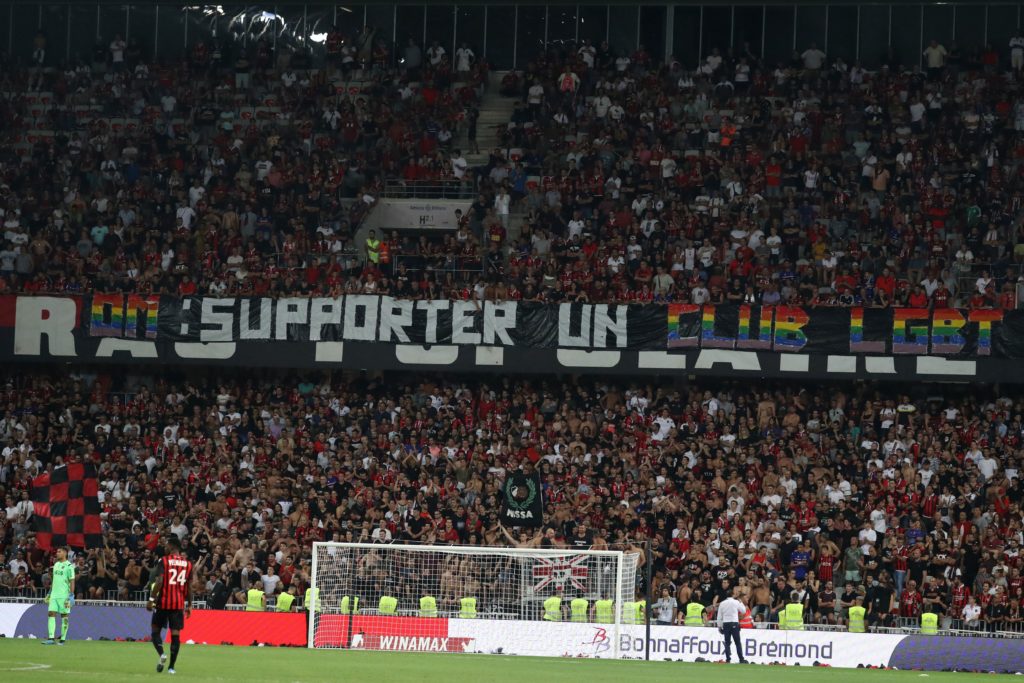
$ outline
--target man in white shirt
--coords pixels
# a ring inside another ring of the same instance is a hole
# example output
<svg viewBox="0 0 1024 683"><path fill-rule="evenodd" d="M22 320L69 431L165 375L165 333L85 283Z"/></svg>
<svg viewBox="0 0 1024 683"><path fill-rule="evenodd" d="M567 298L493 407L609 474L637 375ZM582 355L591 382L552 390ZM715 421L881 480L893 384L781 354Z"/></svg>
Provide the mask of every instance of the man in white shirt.
<svg viewBox="0 0 1024 683"><path fill-rule="evenodd" d="M182 203L176 211L176 218L180 220L184 229L191 229L192 222L196 217L196 213L192 207L183 204Z"/></svg>
<svg viewBox="0 0 1024 683"><path fill-rule="evenodd" d="M429 61L432 66L437 66L442 60L447 51L435 40L432 45L427 50L427 56Z"/></svg>
<svg viewBox="0 0 1024 683"><path fill-rule="evenodd" d="M461 181L463 179L468 168L468 163L464 156L462 155L461 150L454 150L451 159L453 175L457 179Z"/></svg>
<svg viewBox="0 0 1024 683"><path fill-rule="evenodd" d="M110 44L109 47L112 65L115 71L120 71L124 66L126 44L120 35L117 35Z"/></svg>
<svg viewBox="0 0 1024 683"><path fill-rule="evenodd" d="M735 642L738 657L741 664L748 663L743 656L742 644L740 637L740 617L746 613L746 607L737 597L739 593L739 586L733 589L733 596L728 598L719 604L717 613L719 631L725 638L726 663L731 663L731 643Z"/></svg>
<svg viewBox="0 0 1024 683"><path fill-rule="evenodd" d="M1019 72L1024 68L1024 39L1018 31L1011 39L1009 43L1011 59L1011 66L1014 71Z"/></svg>
<svg viewBox="0 0 1024 683"><path fill-rule="evenodd" d="M543 85L536 81L528 90L527 95L527 102L529 107L535 116L539 112L544 96L544 89Z"/></svg>
<svg viewBox="0 0 1024 683"><path fill-rule="evenodd" d="M945 63L947 52L943 46L933 39L923 53L925 60L930 80L938 80L940 76Z"/></svg>
<svg viewBox="0 0 1024 683"><path fill-rule="evenodd" d="M962 615L965 625L969 629L978 629L980 625L980 618L982 611L981 606L977 604L975 596L968 597L968 602L962 610Z"/></svg>
<svg viewBox="0 0 1024 683"><path fill-rule="evenodd" d="M704 305L710 298L710 292L702 283L698 283L691 291L691 303L698 305Z"/></svg>
<svg viewBox="0 0 1024 683"><path fill-rule="evenodd" d="M663 441L668 438L672 429L676 427L674 420L670 416L667 408L662 410L659 416L655 418L653 422L658 431L651 437L653 441Z"/></svg>
<svg viewBox="0 0 1024 683"><path fill-rule="evenodd" d="M277 587L280 583L280 577L277 575L272 566L269 566L265 574L261 575L261 580L265 595L274 595Z"/></svg>
<svg viewBox="0 0 1024 683"><path fill-rule="evenodd" d="M390 543L392 539L392 535L390 530L387 526L385 520L381 520L379 526L372 531L371 536L372 541L376 543Z"/></svg>
<svg viewBox="0 0 1024 683"><path fill-rule="evenodd" d="M998 462L992 455L990 450L986 450L982 457L976 463L979 470L984 477L986 481L990 481L998 470Z"/></svg>
<svg viewBox="0 0 1024 683"><path fill-rule="evenodd" d="M475 58L475 53L470 49L466 43L462 43L460 47L456 51L455 55L456 65L456 71L460 73L465 73L469 72L473 61Z"/></svg>
<svg viewBox="0 0 1024 683"><path fill-rule="evenodd" d="M810 47L801 54L805 70L809 72L815 73L821 70L826 58L826 54L816 47L816 43L811 43Z"/></svg>
<svg viewBox="0 0 1024 683"><path fill-rule="evenodd" d="M503 227L507 230L509 226L510 202L510 196L505 188L501 186L494 200L494 208Z"/></svg>
<svg viewBox="0 0 1024 683"><path fill-rule="evenodd" d="M670 589L666 587L661 590L661 598L653 604L652 608L656 613L656 623L660 625L672 625L675 623L676 611L676 598L670 594Z"/></svg>
<svg viewBox="0 0 1024 683"><path fill-rule="evenodd" d="M588 39L584 39L583 44L578 50L578 54L587 66L589 68L593 68L595 64L596 50Z"/></svg>
<svg viewBox="0 0 1024 683"><path fill-rule="evenodd" d="M269 174L274 164L269 159L262 159L257 161L254 167L256 171L257 180L261 181L266 178Z"/></svg>

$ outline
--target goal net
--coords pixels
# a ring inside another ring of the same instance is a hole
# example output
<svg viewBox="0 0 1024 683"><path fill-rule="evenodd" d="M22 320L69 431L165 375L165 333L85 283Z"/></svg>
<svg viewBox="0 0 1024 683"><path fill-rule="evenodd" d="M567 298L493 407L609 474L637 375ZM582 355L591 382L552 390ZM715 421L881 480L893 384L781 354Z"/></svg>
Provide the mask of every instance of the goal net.
<svg viewBox="0 0 1024 683"><path fill-rule="evenodd" d="M320 604L309 605L309 648L452 652L618 658L623 625L643 622L644 605L636 595L638 554L619 551L601 551L346 543L315 543L311 584Z"/></svg>

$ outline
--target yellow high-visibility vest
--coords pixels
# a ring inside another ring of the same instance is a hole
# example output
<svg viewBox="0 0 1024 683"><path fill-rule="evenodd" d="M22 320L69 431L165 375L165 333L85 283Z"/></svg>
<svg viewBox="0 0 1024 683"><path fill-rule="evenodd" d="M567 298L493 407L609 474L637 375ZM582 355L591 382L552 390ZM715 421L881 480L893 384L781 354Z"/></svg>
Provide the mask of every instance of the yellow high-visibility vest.
<svg viewBox="0 0 1024 683"><path fill-rule="evenodd" d="M459 618L464 619L477 619L477 601L475 597L466 597L460 599L460 607Z"/></svg>
<svg viewBox="0 0 1024 683"><path fill-rule="evenodd" d="M392 616L396 615L398 602L396 597L385 595L380 598L378 608L378 613L382 615L387 615Z"/></svg>
<svg viewBox="0 0 1024 683"><path fill-rule="evenodd" d="M803 615L803 605L800 603L790 603L785 606L785 630L804 630Z"/></svg>
<svg viewBox="0 0 1024 683"><path fill-rule="evenodd" d="M543 616L543 620L552 621L561 621L561 598L557 596L553 596L546 599L543 604L544 613Z"/></svg>
<svg viewBox="0 0 1024 683"><path fill-rule="evenodd" d="M633 624L637 623L636 618L638 602L634 601L623 602L622 611L622 619L624 624Z"/></svg>
<svg viewBox="0 0 1024 683"><path fill-rule="evenodd" d="M430 618L437 617L437 605L436 598L432 596L424 596L420 598L420 611L419 615L422 617L428 617Z"/></svg>
<svg viewBox="0 0 1024 683"><path fill-rule="evenodd" d="M923 635L937 635L938 631L938 615L934 613L929 612L921 614L921 626L920 633Z"/></svg>
<svg viewBox="0 0 1024 683"><path fill-rule="evenodd" d="M698 627L704 625L703 615L705 608L702 604L695 602L691 602L687 604L684 622L684 626Z"/></svg>
<svg viewBox="0 0 1024 683"><path fill-rule="evenodd" d="M289 612L296 597L288 593L282 593L277 597L276 606L276 610L279 612Z"/></svg>
<svg viewBox="0 0 1024 683"><path fill-rule="evenodd" d="M614 600L599 600L595 602L595 615L597 623L612 623L614 619Z"/></svg>
<svg viewBox="0 0 1024 683"><path fill-rule="evenodd" d="M321 611L321 607L319 593L319 588L313 588L311 587L306 589L304 596L303 605L305 609L318 612Z"/></svg>
<svg viewBox="0 0 1024 683"><path fill-rule="evenodd" d="M246 611L264 611L264 604L263 602L264 594L262 590L255 588L250 588L247 592L247 600Z"/></svg>
<svg viewBox="0 0 1024 683"><path fill-rule="evenodd" d="M570 603L570 607L571 621L579 623L586 622L588 619L589 601L582 598L575 598Z"/></svg>
<svg viewBox="0 0 1024 683"><path fill-rule="evenodd" d="M865 620L866 609L862 606L854 606L849 608L849 624L848 628L849 632L858 633L866 633Z"/></svg>
<svg viewBox="0 0 1024 683"><path fill-rule="evenodd" d="M358 596L351 597L346 595L340 599L340 612L343 614L358 614L358 604L359 600Z"/></svg>

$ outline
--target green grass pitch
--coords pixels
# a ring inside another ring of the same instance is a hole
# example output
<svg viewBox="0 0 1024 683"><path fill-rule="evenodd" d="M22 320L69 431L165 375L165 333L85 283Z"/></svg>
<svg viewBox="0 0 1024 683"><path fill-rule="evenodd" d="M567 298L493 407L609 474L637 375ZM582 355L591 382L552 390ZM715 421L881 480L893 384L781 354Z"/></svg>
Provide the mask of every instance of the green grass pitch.
<svg viewBox="0 0 1024 683"><path fill-rule="evenodd" d="M882 683L993 680L997 676L903 671L888 671L653 662L404 653L316 651L302 649L183 645L176 668L175 680L259 683L265 681L289 683L321 681L369 681L375 683L439 683L580 681L587 683L661 682L695 680L704 683L747 681L788 683L792 681ZM113 682L148 679L168 675L155 673L156 655L150 644L73 641L64 646L42 646L38 640L0 639L0 679L3 683L64 681L78 683L89 681Z"/></svg>

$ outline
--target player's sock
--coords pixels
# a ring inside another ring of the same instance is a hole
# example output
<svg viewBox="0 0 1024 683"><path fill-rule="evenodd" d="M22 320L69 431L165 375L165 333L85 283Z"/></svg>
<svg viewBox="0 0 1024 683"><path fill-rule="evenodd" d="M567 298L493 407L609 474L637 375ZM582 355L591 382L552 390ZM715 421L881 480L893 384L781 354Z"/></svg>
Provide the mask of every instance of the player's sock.
<svg viewBox="0 0 1024 683"><path fill-rule="evenodd" d="M169 669L173 671L180 646L180 638L178 634L172 634L171 638L170 657L170 664Z"/></svg>
<svg viewBox="0 0 1024 683"><path fill-rule="evenodd" d="M53 640L55 634L56 626L56 618L53 616L48 616L48 639Z"/></svg>
<svg viewBox="0 0 1024 683"><path fill-rule="evenodd" d="M162 645L160 630L154 630L152 633L152 643L158 654L162 656L164 652Z"/></svg>
<svg viewBox="0 0 1024 683"><path fill-rule="evenodd" d="M69 627L69 619L65 614L62 618L61 640L63 641L66 640Z"/></svg>

